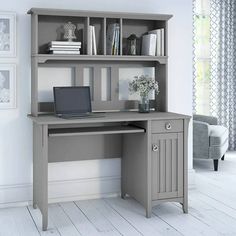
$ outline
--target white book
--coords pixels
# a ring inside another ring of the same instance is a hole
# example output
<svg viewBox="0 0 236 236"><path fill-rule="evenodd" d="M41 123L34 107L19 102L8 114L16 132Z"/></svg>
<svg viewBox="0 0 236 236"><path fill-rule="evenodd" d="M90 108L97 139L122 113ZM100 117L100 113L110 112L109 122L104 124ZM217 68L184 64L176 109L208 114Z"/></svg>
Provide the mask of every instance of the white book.
<svg viewBox="0 0 236 236"><path fill-rule="evenodd" d="M118 24L117 24L116 28L116 32L115 45L115 55L119 55L119 50L120 36L120 28Z"/></svg>
<svg viewBox="0 0 236 236"><path fill-rule="evenodd" d="M117 55L118 51L117 46L118 48L118 31L116 26L114 34L114 38L112 48L112 55Z"/></svg>
<svg viewBox="0 0 236 236"><path fill-rule="evenodd" d="M153 56L157 55L156 54L156 34L147 34L142 37L142 55Z"/></svg>
<svg viewBox="0 0 236 236"><path fill-rule="evenodd" d="M69 54L67 55L72 54L80 55L80 51L51 51L52 54Z"/></svg>
<svg viewBox="0 0 236 236"><path fill-rule="evenodd" d="M48 44L55 46L54 45L60 46L58 45L65 46L80 46L81 44L81 42L76 42L62 41L52 41Z"/></svg>
<svg viewBox="0 0 236 236"><path fill-rule="evenodd" d="M161 56L165 56L165 51L164 53L165 49L165 35L164 28L162 28L161 31Z"/></svg>
<svg viewBox="0 0 236 236"><path fill-rule="evenodd" d="M82 47L80 46L69 46L55 45L57 46L53 45L49 45L49 48L54 48L59 49L59 48L72 50L73 49L79 49Z"/></svg>
<svg viewBox="0 0 236 236"><path fill-rule="evenodd" d="M155 34L156 36L156 53L155 55L157 56L161 56L162 54L162 42L161 33L161 29L157 29L155 30L149 31L148 34Z"/></svg>
<svg viewBox="0 0 236 236"><path fill-rule="evenodd" d="M87 48L88 52L88 55L92 55L92 33L93 29L92 31L93 26L89 25L88 30L88 39L87 44L88 50Z"/></svg>
<svg viewBox="0 0 236 236"><path fill-rule="evenodd" d="M96 39L95 32L95 26L92 26L92 53L93 55L97 55Z"/></svg>
<svg viewBox="0 0 236 236"><path fill-rule="evenodd" d="M50 47L49 50L52 51L56 50L59 51L80 51L80 48L72 48L58 47Z"/></svg>
<svg viewBox="0 0 236 236"><path fill-rule="evenodd" d="M65 54L69 55L73 54L80 55L80 52L76 51L51 51L52 54Z"/></svg>

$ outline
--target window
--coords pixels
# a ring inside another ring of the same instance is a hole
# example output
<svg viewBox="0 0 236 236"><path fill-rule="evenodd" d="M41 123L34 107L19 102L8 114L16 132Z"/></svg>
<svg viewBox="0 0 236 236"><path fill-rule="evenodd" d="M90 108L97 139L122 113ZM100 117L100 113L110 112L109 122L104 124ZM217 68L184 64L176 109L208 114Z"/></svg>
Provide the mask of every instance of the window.
<svg viewBox="0 0 236 236"><path fill-rule="evenodd" d="M194 3L194 65L195 81L194 85L195 111L198 114L203 114L208 115L210 111L210 97L209 99L210 91L210 65L211 61L210 54L210 0L195 0Z"/></svg>

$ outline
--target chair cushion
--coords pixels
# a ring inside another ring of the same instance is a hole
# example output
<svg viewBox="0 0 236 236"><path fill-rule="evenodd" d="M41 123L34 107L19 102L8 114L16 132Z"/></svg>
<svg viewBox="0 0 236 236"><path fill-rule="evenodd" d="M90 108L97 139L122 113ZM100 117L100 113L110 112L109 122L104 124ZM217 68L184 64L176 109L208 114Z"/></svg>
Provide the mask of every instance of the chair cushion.
<svg viewBox="0 0 236 236"><path fill-rule="evenodd" d="M210 125L209 128L210 144L210 146L219 146L223 145L228 138L228 129L225 127L218 125Z"/></svg>

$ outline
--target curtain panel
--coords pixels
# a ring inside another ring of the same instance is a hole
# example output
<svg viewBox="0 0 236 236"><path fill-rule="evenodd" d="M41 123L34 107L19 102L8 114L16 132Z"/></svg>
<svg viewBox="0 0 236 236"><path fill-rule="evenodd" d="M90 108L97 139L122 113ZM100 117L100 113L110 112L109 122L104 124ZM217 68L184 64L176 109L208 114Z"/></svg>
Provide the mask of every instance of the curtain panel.
<svg viewBox="0 0 236 236"><path fill-rule="evenodd" d="M210 113L218 118L218 123L229 128L229 150L236 150L236 0L211 0L210 6L211 32L211 61L210 84Z"/></svg>

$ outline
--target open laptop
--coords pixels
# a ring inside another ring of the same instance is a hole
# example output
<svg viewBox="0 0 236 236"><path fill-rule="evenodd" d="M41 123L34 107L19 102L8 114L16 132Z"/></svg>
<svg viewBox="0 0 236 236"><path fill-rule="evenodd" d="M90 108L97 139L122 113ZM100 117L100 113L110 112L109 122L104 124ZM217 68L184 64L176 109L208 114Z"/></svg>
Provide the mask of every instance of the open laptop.
<svg viewBox="0 0 236 236"><path fill-rule="evenodd" d="M96 117L101 117L105 115L103 115L95 113L92 113L91 103L90 88L89 86L78 86L74 87L55 87L53 88L55 112L56 116L67 119L79 118Z"/></svg>

